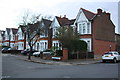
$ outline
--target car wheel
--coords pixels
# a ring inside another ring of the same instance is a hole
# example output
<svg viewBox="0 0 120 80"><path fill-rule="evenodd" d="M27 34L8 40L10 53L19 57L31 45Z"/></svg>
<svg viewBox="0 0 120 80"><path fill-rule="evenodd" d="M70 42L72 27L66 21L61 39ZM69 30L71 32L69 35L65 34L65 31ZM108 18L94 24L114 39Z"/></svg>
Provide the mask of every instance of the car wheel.
<svg viewBox="0 0 120 80"><path fill-rule="evenodd" d="M114 63L117 63L117 61L115 57L113 60Z"/></svg>

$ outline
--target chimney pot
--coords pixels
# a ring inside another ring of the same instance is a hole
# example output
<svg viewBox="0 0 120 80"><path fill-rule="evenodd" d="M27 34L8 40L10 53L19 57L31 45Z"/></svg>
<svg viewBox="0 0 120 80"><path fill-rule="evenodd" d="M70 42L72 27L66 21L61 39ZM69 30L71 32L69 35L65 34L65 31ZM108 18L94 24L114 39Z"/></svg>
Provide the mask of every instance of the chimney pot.
<svg viewBox="0 0 120 80"><path fill-rule="evenodd" d="M97 14L101 14L102 13L102 9L97 9Z"/></svg>
<svg viewBox="0 0 120 80"><path fill-rule="evenodd" d="M110 13L106 13L109 19L110 19Z"/></svg>
<svg viewBox="0 0 120 80"><path fill-rule="evenodd" d="M64 15L64 18L66 18L66 15Z"/></svg>

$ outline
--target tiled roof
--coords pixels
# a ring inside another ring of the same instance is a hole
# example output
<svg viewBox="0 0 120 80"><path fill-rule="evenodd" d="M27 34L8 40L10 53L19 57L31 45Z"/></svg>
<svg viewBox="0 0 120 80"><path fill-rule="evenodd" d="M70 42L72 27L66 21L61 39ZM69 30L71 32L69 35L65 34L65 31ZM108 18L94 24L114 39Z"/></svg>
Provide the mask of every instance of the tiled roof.
<svg viewBox="0 0 120 80"><path fill-rule="evenodd" d="M82 8L81 9L87 18L88 20L92 20L96 14L92 12Z"/></svg>
<svg viewBox="0 0 120 80"><path fill-rule="evenodd" d="M38 23L34 23L36 24L28 24L30 28L30 31L31 33L35 31L38 27ZM21 28L23 33L26 31L26 26L20 25Z"/></svg>
<svg viewBox="0 0 120 80"><path fill-rule="evenodd" d="M73 25L76 19L69 20L70 22L69 21L70 25Z"/></svg>
<svg viewBox="0 0 120 80"><path fill-rule="evenodd" d="M50 26L52 22L52 21L46 19L42 19L44 24L46 27L50 27Z"/></svg>
<svg viewBox="0 0 120 80"><path fill-rule="evenodd" d="M36 24L29 24L30 32L31 33L32 33L38 29L39 23L34 23Z"/></svg>
<svg viewBox="0 0 120 80"><path fill-rule="evenodd" d="M9 36L10 32L10 28L6 28L6 30Z"/></svg>
<svg viewBox="0 0 120 80"><path fill-rule="evenodd" d="M16 34L18 30L19 29L13 28L11 28L13 32L13 34Z"/></svg>
<svg viewBox="0 0 120 80"><path fill-rule="evenodd" d="M69 22L68 18L64 17L63 18L56 16L57 19L60 25L60 26L64 26L69 25Z"/></svg>
<svg viewBox="0 0 120 80"><path fill-rule="evenodd" d="M61 27L62 26L68 26L73 24L75 20L76 19L69 20L68 18L64 17L61 18L61 17L56 16L57 19Z"/></svg>

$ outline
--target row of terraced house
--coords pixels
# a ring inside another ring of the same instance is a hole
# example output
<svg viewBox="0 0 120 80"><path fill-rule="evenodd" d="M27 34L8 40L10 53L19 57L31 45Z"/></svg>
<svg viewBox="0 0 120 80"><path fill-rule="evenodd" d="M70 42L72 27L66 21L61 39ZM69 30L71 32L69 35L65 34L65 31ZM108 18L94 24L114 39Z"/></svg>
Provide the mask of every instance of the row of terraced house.
<svg viewBox="0 0 120 80"><path fill-rule="evenodd" d="M93 52L96 54L103 54L105 51L116 50L115 33L115 26L111 20L111 14L106 12L101 9L97 9L97 13L94 13L85 9L81 8L80 9L75 19L71 19L71 20L66 17L66 14L64 17L60 17L56 16L55 17L52 21L45 19L43 19L39 22L33 25L29 24L30 26L31 31L34 31L38 28L35 26L39 25L43 25L41 26L45 28L44 29L45 33L40 35L39 39L38 40L34 46L34 50L35 49L39 51L46 50L44 49L49 49L53 46L61 47L61 43L60 45L59 40L54 37L57 34L55 34L58 28L62 26L72 26L72 27L77 29L78 33L80 33L80 40L82 40L86 41L87 45L88 52ZM23 50L27 48L29 48L28 43L26 39L26 37L24 33L25 29L24 27L20 25L18 28L19 29L11 28L6 28L6 30L4 31L1 30L0 33L0 44L3 45L9 46L13 48L17 48L19 50ZM120 36L119 34L118 36Z"/></svg>

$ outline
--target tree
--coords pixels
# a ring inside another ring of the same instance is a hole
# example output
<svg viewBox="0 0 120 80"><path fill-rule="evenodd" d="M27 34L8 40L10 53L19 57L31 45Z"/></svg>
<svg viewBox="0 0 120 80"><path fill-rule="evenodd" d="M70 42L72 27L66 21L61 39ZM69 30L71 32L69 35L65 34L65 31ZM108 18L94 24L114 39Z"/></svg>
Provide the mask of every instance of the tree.
<svg viewBox="0 0 120 80"><path fill-rule="evenodd" d="M37 41L41 33L42 35L43 32L42 27L41 27L39 19L41 15L39 14L40 15L31 14L28 9L23 16L22 19L22 23L20 23L24 26L25 30L24 35L26 35L29 47L30 47L30 52L28 56L29 61L31 59L31 55L32 53L33 47ZM34 28L31 27L35 26L34 27Z"/></svg>
<svg viewBox="0 0 120 80"><path fill-rule="evenodd" d="M70 26L63 26L65 27L60 27L57 29L56 36L55 37L59 39L59 40L62 44L63 49L64 48L68 48L70 45L72 40L78 40L79 38L79 34L75 32L75 30Z"/></svg>
<svg viewBox="0 0 120 80"><path fill-rule="evenodd" d="M59 27L57 30L56 34L56 38L58 38L60 42L61 44L62 42L62 47L64 48L68 48L69 52L73 52L82 51L86 51L87 49L87 43L85 41L81 41L80 38L80 34L74 29L72 28L74 27L69 26L65 26L63 27Z"/></svg>

